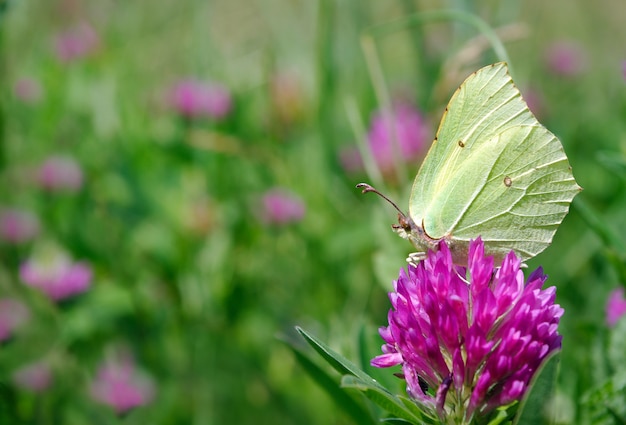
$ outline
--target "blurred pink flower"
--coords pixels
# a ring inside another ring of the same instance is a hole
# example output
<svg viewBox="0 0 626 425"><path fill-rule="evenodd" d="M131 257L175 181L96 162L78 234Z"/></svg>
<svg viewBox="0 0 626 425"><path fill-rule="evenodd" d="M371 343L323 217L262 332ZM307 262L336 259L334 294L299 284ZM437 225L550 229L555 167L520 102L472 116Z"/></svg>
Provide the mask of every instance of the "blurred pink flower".
<svg viewBox="0 0 626 425"><path fill-rule="evenodd" d="M0 342L7 340L12 336L13 331L28 320L30 316L30 312L26 305L17 299L9 298L2 298L0 301Z"/></svg>
<svg viewBox="0 0 626 425"><path fill-rule="evenodd" d="M204 117L218 120L226 117L230 112L232 108L232 98L230 93L225 86L215 83L208 83L195 80L184 80L177 83L172 89L170 93L169 100L171 107L181 115L187 118L200 118Z"/></svg>
<svg viewBox="0 0 626 425"><path fill-rule="evenodd" d="M543 115L545 107L544 106L544 101L542 96L540 92L536 90L532 89L528 89L524 91L523 97L532 113L539 118Z"/></svg>
<svg viewBox="0 0 626 425"><path fill-rule="evenodd" d="M137 371L133 362L128 356L124 358L110 359L103 363L99 368L96 377L91 385L90 392L93 399L114 409L116 413L121 414L133 408L147 404L153 399L155 390L153 382L146 376Z"/></svg>
<svg viewBox="0 0 626 425"><path fill-rule="evenodd" d="M65 255L61 253L55 253L48 257L38 257L25 261L20 267L20 278L26 285L37 288L54 301L59 301L86 291L90 287L92 278L92 271L90 266L82 262L73 262Z"/></svg>
<svg viewBox="0 0 626 425"><path fill-rule="evenodd" d="M373 156L382 172L394 170L396 159L408 162L420 157L428 145L429 141L429 130L421 114L409 102L397 102L394 106L391 120L387 119L381 111L376 112L372 118L368 135L369 146Z"/></svg>
<svg viewBox="0 0 626 425"><path fill-rule="evenodd" d="M305 213L305 206L303 202L298 196L283 189L275 188L265 193L262 200L264 213L263 217L267 222L277 224L283 224L300 221L303 217Z"/></svg>
<svg viewBox="0 0 626 425"><path fill-rule="evenodd" d="M0 238L8 242L15 244L19 244L33 239L38 235L40 228L39 222L36 216L29 211L11 208L0 210Z"/></svg>
<svg viewBox="0 0 626 425"><path fill-rule="evenodd" d="M17 80L14 86L14 94L17 98L25 103L33 104L37 103L42 99L43 95L43 90L40 84L36 79L32 78L22 78Z"/></svg>
<svg viewBox="0 0 626 425"><path fill-rule="evenodd" d="M270 81L270 90L271 100L277 119L283 123L291 123L297 120L304 112L304 99L303 92L300 81L295 74L281 73L274 76Z"/></svg>
<svg viewBox="0 0 626 425"><path fill-rule="evenodd" d="M626 299L624 293L624 287L619 287L621 288L614 289L610 294L607 301L606 308L606 321L608 326L612 327L616 325L622 317L626 315Z"/></svg>
<svg viewBox="0 0 626 425"><path fill-rule="evenodd" d="M557 41L548 46L545 52L545 58L547 69L557 76L574 77L584 72L587 66L586 55L582 47L577 43L570 41Z"/></svg>
<svg viewBox="0 0 626 425"><path fill-rule="evenodd" d="M52 372L48 363L42 361L40 362L32 363L22 367L15 371L12 376L13 380L18 387L38 393L42 392L49 388L52 382Z"/></svg>
<svg viewBox="0 0 626 425"><path fill-rule="evenodd" d="M354 173L363 170L364 167L363 160L358 149L354 146L342 148L339 152L339 160L344 170L349 173Z"/></svg>
<svg viewBox="0 0 626 425"><path fill-rule="evenodd" d="M77 191L82 187L83 181L83 172L78 162L71 157L56 155L48 157L38 170L38 181L41 187L50 191Z"/></svg>
<svg viewBox="0 0 626 425"><path fill-rule="evenodd" d="M86 22L82 22L75 27L58 34L55 41L55 46L57 57L63 62L69 62L86 56L90 53L95 50L99 43L99 38L96 32L92 26Z"/></svg>

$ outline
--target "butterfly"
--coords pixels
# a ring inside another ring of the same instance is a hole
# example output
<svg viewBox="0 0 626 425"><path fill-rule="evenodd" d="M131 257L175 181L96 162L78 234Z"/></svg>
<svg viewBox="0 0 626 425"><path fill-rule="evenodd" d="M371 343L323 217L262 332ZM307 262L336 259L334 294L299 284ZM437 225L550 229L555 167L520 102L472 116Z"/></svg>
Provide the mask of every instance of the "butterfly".
<svg viewBox="0 0 626 425"><path fill-rule="evenodd" d="M458 88L447 105L434 140L413 183L409 204L409 215L405 214L385 196L366 183L357 184L364 192L374 192L384 197L400 212L398 224L393 226L397 233L411 242L418 252L409 255L409 261L415 262L424 258L428 250L436 250L442 240L449 246L455 264L467 264L468 248L471 239L482 238L486 254L494 256L498 264L511 249L524 261L534 257L549 246L558 227L568 212L570 203L582 189L575 181L561 142L535 118L516 87L503 61L485 67L471 74Z"/></svg>

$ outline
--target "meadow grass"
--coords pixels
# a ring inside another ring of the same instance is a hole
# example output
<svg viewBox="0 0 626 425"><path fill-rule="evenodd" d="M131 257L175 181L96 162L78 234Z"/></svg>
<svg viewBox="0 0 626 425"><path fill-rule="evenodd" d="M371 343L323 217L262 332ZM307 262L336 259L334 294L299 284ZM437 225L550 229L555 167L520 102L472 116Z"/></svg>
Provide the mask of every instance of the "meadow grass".
<svg viewBox="0 0 626 425"><path fill-rule="evenodd" d="M549 249L528 262L530 270L542 265L565 311L559 331L564 335L558 392L564 406L560 414L562 423L609 423L580 400L613 376L616 361L606 349L612 334L605 321L605 304L610 290L624 284L626 94L622 63L626 58L623 4L616 0L595 4L578 1L356 1L216 0L100 2L23 0L0 2L0 207L32 211L39 220L38 235L23 243L1 243L0 298L17 298L29 308L29 317L0 348L0 423L331 424L350 423L350 417L299 365L288 344L302 344L293 327L301 325L402 394L404 384L385 371L374 371L367 362L380 352L377 327L385 324L389 289L412 246L390 232L397 213L378 199L360 194L354 184L368 180L405 208L420 160L400 164L390 173L381 172L367 147L367 131L375 110L391 111L394 98L407 99L420 111L432 139L449 96L469 73L508 54L515 80L541 122L561 139L578 183L583 187ZM93 274L89 289L59 304L25 283L18 270L27 259L50 256L52 251L89 265ZM154 390L143 404L122 417L94 398L90 390L102 362L126 354ZM186 116L171 103L171 90L181 79L219 84L230 91L232 104L225 116ZM78 190L47 190L37 178L37 169L54 154L72 158L80 165L84 177ZM306 210L288 220L272 218L264 208L264 194L277 187L294 197ZM75 57L62 59L56 46L59 35L87 24L97 39ZM26 389L14 380L16 370L41 361L53 375L45 389ZM576 46L578 68L568 74L550 69L551 47L561 40ZM342 163L342 151L360 150L364 165L351 170ZM406 19L444 10L465 17L422 22ZM484 29L467 23L478 16ZM15 87L26 79L26 94Z"/></svg>

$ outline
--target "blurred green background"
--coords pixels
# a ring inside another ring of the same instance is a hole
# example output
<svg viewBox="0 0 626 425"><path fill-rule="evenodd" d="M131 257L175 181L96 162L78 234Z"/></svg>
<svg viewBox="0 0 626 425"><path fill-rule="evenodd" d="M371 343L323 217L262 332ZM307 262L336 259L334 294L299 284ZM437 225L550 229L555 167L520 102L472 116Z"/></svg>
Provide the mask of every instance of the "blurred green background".
<svg viewBox="0 0 626 425"><path fill-rule="evenodd" d="M477 29L457 20L404 26L398 19L444 8L483 19L507 47L514 79L541 122L561 139L582 192L548 250L529 262L529 271L542 264L565 312L560 329L564 336L560 391L565 407L562 422L578 423L586 414L580 397L613 373L605 360L606 329L604 308L608 292L623 283L619 242L625 237L625 204L626 94L622 64L626 57L626 10L622 1L529 1L211 0L154 1L6 0L0 3L0 207L29 210L40 222L37 235L22 243L0 242L0 297L19 299L29 308L29 317L0 348L0 423L75 424L91 423L166 424L348 424L351 418L303 372L285 341L298 341L292 327L301 325L356 362L378 354L377 326L386 325L387 293L412 247L389 231L397 213L374 196L362 196L354 186L361 181L371 182L406 209L410 186L421 162L417 158L381 174L366 153L366 168L346 165L344 155L368 149L365 135L373 115L390 97L409 100L421 114L431 141L448 98L468 74L499 59ZM121 417L95 399L89 389L103 359L118 351L130 353L138 370L152 383L154 397ZM22 263L51 250L90 265L93 273L90 289L63 302L54 302L24 283L19 271ZM231 95L231 105L223 116L187 116L172 101L173 86L188 79L222 85ZM52 191L42 187L37 171L49 156L73 157L84 175L79 189ZM45 389L35 391L19 385L13 373L26 364L44 361L52 375ZM276 187L290 195L297 211L286 219L272 218L263 197ZM595 217L610 236L603 241L589 226L589 217ZM78 41L63 54L60 38L69 31ZM576 206L578 200L589 208L587 221Z"/></svg>

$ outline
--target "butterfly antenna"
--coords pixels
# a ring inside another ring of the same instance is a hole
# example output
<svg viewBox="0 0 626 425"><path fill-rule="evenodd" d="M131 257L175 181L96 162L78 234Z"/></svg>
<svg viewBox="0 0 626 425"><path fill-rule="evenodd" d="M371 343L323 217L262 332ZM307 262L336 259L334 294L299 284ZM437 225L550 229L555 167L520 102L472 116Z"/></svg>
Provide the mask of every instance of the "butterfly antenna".
<svg viewBox="0 0 626 425"><path fill-rule="evenodd" d="M379 196L385 200L393 206L399 213L402 217L406 219L406 215L402 212L398 206L386 196L376 189L370 185L366 183L360 183L356 185L357 188L361 188L363 194L370 192L377 194Z"/></svg>

